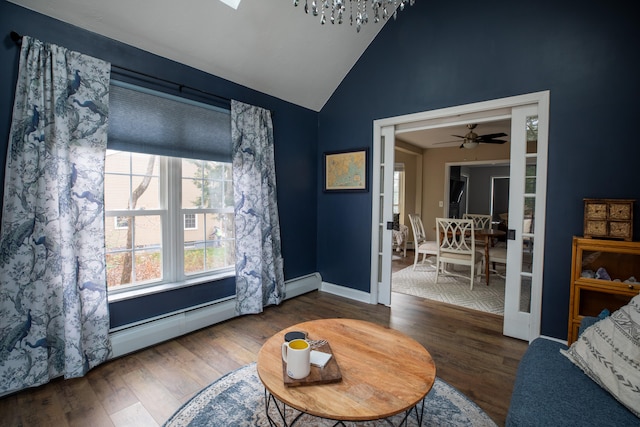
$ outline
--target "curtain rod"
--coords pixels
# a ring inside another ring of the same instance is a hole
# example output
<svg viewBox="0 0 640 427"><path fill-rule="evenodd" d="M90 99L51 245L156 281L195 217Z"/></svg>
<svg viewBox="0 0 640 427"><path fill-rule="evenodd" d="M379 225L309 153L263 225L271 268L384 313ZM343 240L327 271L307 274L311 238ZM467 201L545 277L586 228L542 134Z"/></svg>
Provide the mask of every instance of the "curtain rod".
<svg viewBox="0 0 640 427"><path fill-rule="evenodd" d="M219 101L230 102L232 99L224 97L218 95L182 84L148 74L125 67L111 63L112 71L115 71L117 74L126 75L122 72L134 74L133 76L127 76L129 77L138 78L143 77L152 81L152 82L162 82L171 85L177 86L179 92L183 92L184 89L195 92L205 96L214 98Z"/></svg>
<svg viewBox="0 0 640 427"><path fill-rule="evenodd" d="M154 81L158 81L178 87L178 91L181 92L185 89L199 93L216 99L225 102L230 102L232 99L217 95L195 88L191 87L165 79L161 78L125 67L117 65L112 63L111 65L112 69L116 67L116 73L120 72L122 75L122 71L134 74L134 76L128 76L134 78L139 77L143 77ZM10 31L10 38L20 47L22 43L22 36L18 33L14 31Z"/></svg>

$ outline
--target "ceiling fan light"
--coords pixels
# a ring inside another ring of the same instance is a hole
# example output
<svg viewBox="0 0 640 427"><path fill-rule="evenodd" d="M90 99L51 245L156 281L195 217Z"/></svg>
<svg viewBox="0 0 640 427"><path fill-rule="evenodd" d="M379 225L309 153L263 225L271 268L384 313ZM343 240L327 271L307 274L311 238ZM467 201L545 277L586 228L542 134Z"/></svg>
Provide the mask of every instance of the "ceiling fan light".
<svg viewBox="0 0 640 427"><path fill-rule="evenodd" d="M476 148L479 144L478 142L472 141L466 141L463 143L463 147L467 149L472 149Z"/></svg>

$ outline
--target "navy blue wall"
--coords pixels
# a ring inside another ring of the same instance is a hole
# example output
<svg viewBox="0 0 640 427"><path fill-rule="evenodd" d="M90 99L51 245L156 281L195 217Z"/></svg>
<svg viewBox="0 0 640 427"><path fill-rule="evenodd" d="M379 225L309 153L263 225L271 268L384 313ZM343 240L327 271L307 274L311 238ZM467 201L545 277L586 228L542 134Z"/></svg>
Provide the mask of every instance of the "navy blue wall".
<svg viewBox="0 0 640 427"><path fill-rule="evenodd" d="M287 280L317 271L315 244L316 234L317 124L317 113L149 53L44 16L3 1L0 4L0 130L0 164L5 165L6 152L17 73L19 49L9 38L10 30L109 61L113 64L181 84L220 96L267 108L273 112L273 118L279 206L285 274ZM235 294L235 285L232 279L221 281L109 305L113 327ZM4 181L4 168L0 168L0 181Z"/></svg>
<svg viewBox="0 0 640 427"><path fill-rule="evenodd" d="M582 235L584 197L640 198L640 175L638 169L640 144L636 139L639 116L640 75L635 65L640 38L640 28L629 2L582 1L576 4L554 0L532 2L462 0L454 2L419 1L399 14L397 20L388 23L344 80L320 113L319 152L372 145L372 120L546 90L550 90L550 121L542 328L542 334L566 339L568 308L572 235ZM325 281L368 291L370 270L371 196L324 194L318 191L318 268ZM640 215L636 215L635 230L639 231ZM346 268L343 259L356 261Z"/></svg>

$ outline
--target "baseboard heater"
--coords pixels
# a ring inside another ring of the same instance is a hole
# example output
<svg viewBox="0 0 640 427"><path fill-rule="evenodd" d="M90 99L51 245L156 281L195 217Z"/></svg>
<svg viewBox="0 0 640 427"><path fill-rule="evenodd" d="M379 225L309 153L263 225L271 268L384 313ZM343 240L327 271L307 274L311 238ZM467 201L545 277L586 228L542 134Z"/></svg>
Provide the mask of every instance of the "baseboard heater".
<svg viewBox="0 0 640 427"><path fill-rule="evenodd" d="M235 317L235 297L230 298L194 307L121 327L111 331L110 335L112 346L112 358L120 357L127 354L162 342ZM286 281L285 286L286 300L320 288L322 281L319 272Z"/></svg>

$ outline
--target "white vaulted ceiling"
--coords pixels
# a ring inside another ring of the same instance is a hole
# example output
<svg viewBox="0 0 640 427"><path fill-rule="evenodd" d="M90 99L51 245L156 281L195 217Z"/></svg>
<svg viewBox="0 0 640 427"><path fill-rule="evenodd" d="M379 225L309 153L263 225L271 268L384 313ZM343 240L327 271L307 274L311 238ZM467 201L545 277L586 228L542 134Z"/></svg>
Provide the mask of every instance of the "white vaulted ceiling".
<svg viewBox="0 0 640 427"><path fill-rule="evenodd" d="M340 25L320 24L319 18L304 14L304 0L300 0L300 6L294 8L292 0L242 0L236 10L217 0L11 0L11 2L43 14L209 73L315 111L319 111L385 23L394 24L393 19L375 24L372 19L359 33L347 22ZM398 14L397 24L401 24L402 14L411 13L410 7Z"/></svg>

